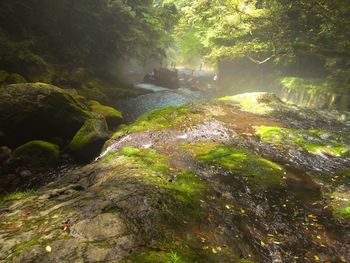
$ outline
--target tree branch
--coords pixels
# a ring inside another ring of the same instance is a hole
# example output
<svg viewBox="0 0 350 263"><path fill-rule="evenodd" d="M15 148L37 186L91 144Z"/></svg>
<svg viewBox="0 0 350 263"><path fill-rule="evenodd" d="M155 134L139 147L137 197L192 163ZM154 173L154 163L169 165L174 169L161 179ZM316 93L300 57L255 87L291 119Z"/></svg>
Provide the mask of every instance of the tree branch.
<svg viewBox="0 0 350 263"><path fill-rule="evenodd" d="M252 57L248 54L246 54L247 58L253 62L254 63L258 65L261 65L269 61L275 57L278 55L276 54L274 54L267 58L261 61L256 59Z"/></svg>

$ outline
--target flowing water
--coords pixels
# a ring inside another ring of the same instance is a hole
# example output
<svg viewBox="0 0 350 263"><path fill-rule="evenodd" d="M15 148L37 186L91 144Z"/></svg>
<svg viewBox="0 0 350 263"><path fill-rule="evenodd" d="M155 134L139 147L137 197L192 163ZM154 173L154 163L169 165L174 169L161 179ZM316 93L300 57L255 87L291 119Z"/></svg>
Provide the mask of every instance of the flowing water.
<svg viewBox="0 0 350 263"><path fill-rule="evenodd" d="M135 98L125 100L120 103L119 107L122 111L124 116L125 123L131 123L139 117L144 114L153 110L170 106L178 106L189 103L196 100L207 99L211 98L213 96L199 91L193 91L189 89L185 88L173 89L169 89L162 87L150 84L137 84L136 87L144 89L153 91L153 93L142 95Z"/></svg>

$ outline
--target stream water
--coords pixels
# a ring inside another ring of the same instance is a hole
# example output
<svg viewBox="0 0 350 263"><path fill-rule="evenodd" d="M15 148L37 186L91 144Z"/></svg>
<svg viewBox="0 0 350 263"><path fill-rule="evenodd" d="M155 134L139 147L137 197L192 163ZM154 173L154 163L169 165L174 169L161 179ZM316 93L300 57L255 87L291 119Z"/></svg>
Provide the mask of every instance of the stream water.
<svg viewBox="0 0 350 263"><path fill-rule="evenodd" d="M197 100L203 99L207 99L213 96L209 94L204 94L199 91L193 91L189 89L185 88L173 89L169 89L162 87L150 84L137 84L136 87L144 89L154 91L151 93L139 96L135 98L128 99L120 102L119 108L121 109L124 117L124 121L128 124L134 122L137 118L146 113L156 109L163 108L169 106L179 106Z"/></svg>

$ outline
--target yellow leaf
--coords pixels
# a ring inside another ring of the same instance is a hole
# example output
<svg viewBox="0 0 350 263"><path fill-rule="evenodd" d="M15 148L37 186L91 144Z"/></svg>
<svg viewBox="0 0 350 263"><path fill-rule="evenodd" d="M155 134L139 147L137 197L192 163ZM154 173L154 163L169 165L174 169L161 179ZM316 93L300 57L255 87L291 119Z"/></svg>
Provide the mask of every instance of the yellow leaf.
<svg viewBox="0 0 350 263"><path fill-rule="evenodd" d="M49 254L52 250L53 249L49 246L45 246L47 247L45 248L48 253L49 251Z"/></svg>

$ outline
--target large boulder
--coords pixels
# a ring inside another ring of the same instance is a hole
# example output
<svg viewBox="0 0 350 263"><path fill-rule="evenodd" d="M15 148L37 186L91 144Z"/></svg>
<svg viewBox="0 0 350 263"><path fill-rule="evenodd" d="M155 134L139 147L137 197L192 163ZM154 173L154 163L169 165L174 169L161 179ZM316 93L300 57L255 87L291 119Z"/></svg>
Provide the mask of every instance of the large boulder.
<svg viewBox="0 0 350 263"><path fill-rule="evenodd" d="M46 167L53 167L58 164L59 152L59 146L48 142L42 141L31 141L17 148L14 153L14 157L20 158L24 162L27 167L37 168Z"/></svg>
<svg viewBox="0 0 350 263"><path fill-rule="evenodd" d="M70 143L69 148L72 153L78 161L85 162L91 161L95 157L99 154L104 144L109 137L108 128L105 119L88 119L74 137Z"/></svg>
<svg viewBox="0 0 350 263"><path fill-rule="evenodd" d="M69 141L90 116L90 109L80 97L58 87L42 83L23 83L4 86L0 87L0 145L17 146L31 140L51 140L54 138L60 138L64 141Z"/></svg>

